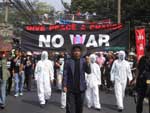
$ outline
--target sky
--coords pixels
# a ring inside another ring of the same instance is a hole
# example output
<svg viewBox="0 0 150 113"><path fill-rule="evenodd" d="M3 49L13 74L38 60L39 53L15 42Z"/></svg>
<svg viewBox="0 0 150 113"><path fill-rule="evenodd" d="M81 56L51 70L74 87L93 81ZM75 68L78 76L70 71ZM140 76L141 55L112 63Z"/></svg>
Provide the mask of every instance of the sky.
<svg viewBox="0 0 150 113"><path fill-rule="evenodd" d="M41 0L39 1L44 1L51 4L53 7L54 5L54 8L58 11L63 10L64 9L61 3L61 0ZM71 0L62 0L65 2L71 3Z"/></svg>
<svg viewBox="0 0 150 113"><path fill-rule="evenodd" d="M62 3L61 5L61 0L38 0L40 1L44 2L43 1L48 3L52 5L56 10L56 11L60 11L64 9ZM62 0L65 2L71 3L71 0ZM1 0L0 0L1 3L3 1ZM33 0L28 0L31 1Z"/></svg>
<svg viewBox="0 0 150 113"><path fill-rule="evenodd" d="M56 10L56 11L60 11L64 9L64 8L61 3L61 0L38 0L40 1L44 2L43 1L48 3L52 5ZM65 2L71 3L71 0L62 0ZM1 3L3 0L0 0ZM31 0L30 0L28 1L33 1Z"/></svg>

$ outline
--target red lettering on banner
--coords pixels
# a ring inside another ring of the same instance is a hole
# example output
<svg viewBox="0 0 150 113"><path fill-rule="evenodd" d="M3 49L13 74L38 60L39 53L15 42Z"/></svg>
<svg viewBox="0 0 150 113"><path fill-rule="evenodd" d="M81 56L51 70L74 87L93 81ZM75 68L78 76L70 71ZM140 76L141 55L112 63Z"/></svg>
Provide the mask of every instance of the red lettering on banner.
<svg viewBox="0 0 150 113"><path fill-rule="evenodd" d="M84 31L86 30L86 25L83 24L81 27L81 30Z"/></svg>
<svg viewBox="0 0 150 113"><path fill-rule="evenodd" d="M29 25L31 26L26 26L25 29L29 31L45 31L46 30L45 26L39 26Z"/></svg>
<svg viewBox="0 0 150 113"><path fill-rule="evenodd" d="M145 32L145 28L140 28L142 29L137 29L135 30L136 40L136 48L137 56L138 62L143 55L144 55L144 50L146 43L146 37Z"/></svg>
<svg viewBox="0 0 150 113"><path fill-rule="evenodd" d="M101 25L96 25L96 29L101 29Z"/></svg>
<svg viewBox="0 0 150 113"><path fill-rule="evenodd" d="M49 31L58 30L66 31L73 30L73 31L76 30L76 24L71 24L67 25L50 25L49 27Z"/></svg>
<svg viewBox="0 0 150 113"><path fill-rule="evenodd" d="M123 27L122 24L108 24L104 25L98 24L92 24L88 25L84 24L78 24L80 25L76 24L69 24L65 25L51 25L47 26L43 25L28 25L24 28L28 31L38 31L42 32L47 30L48 31L59 31L57 30L64 31L72 31L79 30L83 31L88 30L99 30L103 29L110 30L114 30L119 29Z"/></svg>
<svg viewBox="0 0 150 113"><path fill-rule="evenodd" d="M74 32L77 28L76 29L76 24L72 24L72 29Z"/></svg>

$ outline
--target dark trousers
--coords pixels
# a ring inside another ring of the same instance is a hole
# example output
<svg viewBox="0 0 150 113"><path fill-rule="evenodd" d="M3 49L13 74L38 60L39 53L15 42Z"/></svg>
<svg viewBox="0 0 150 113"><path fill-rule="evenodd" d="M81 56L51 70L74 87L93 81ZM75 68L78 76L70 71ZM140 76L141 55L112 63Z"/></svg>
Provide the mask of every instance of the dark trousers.
<svg viewBox="0 0 150 113"><path fill-rule="evenodd" d="M12 81L13 75L11 74L12 75L8 78L7 85L7 94L9 95L11 91L12 85Z"/></svg>
<svg viewBox="0 0 150 113"><path fill-rule="evenodd" d="M136 109L136 113L142 113L143 111L143 103L145 96L138 95ZM148 98L149 102L149 113L150 113L150 97Z"/></svg>
<svg viewBox="0 0 150 113"><path fill-rule="evenodd" d="M66 113L82 113L83 111L83 106L85 93L74 93L68 92L67 95L67 100L66 109Z"/></svg>
<svg viewBox="0 0 150 113"><path fill-rule="evenodd" d="M32 74L26 74L25 77L25 83L28 91L31 91L32 81Z"/></svg>

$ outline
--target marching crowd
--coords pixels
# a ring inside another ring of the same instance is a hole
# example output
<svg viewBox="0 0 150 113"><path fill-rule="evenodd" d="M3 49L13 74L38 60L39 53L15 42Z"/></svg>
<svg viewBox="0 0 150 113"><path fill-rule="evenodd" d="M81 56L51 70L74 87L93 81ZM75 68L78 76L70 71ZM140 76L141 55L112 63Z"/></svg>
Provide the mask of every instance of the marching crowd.
<svg viewBox="0 0 150 113"><path fill-rule="evenodd" d="M146 46L145 55L137 64L136 55L132 52L128 53L124 51L112 52L97 52L89 54L84 54L82 45L74 45L71 49L70 53L63 53L65 52L56 53L43 51L40 55L34 55L31 51L24 52L15 49L15 53L4 52L0 52L0 106L3 110L6 105L6 95L12 94L12 91L15 97L23 96L25 90L32 91L33 87L33 80L36 80L38 98L39 98L40 107L44 108L51 96L52 88L57 88L61 93L61 98L60 102L61 104L61 108L66 108L66 113L82 113L83 109L84 97L85 96L86 102L88 108L93 108L100 111L102 107L100 102L100 98L99 94L101 90L105 90L109 93L114 89L116 99L116 103L118 111L121 112L124 110L124 106L123 102L126 90L126 86L134 85L138 83L138 88L136 88L138 96L137 97L137 113L142 113L142 106L143 100L148 91L146 90L148 86L144 85L140 82L142 77L136 75L141 75L140 72L144 76L143 71L146 68L150 73L150 68L149 61L150 51L150 46ZM146 82L148 85L150 81L146 78ZM137 74L137 70L139 73Z"/></svg>

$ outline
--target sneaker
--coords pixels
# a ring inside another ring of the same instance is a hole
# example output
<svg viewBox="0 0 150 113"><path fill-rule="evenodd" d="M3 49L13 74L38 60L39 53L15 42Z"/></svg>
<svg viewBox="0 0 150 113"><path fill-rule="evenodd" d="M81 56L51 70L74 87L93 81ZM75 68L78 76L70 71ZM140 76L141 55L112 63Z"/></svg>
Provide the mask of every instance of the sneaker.
<svg viewBox="0 0 150 113"><path fill-rule="evenodd" d="M48 104L48 100L45 100L45 104Z"/></svg>
<svg viewBox="0 0 150 113"><path fill-rule="evenodd" d="M66 106L61 105L61 109L67 108L66 107Z"/></svg>
<svg viewBox="0 0 150 113"><path fill-rule="evenodd" d="M97 111L101 111L101 108L93 108Z"/></svg>
<svg viewBox="0 0 150 113"><path fill-rule="evenodd" d="M43 109L45 106L45 104L40 104L40 107Z"/></svg>
<svg viewBox="0 0 150 113"><path fill-rule="evenodd" d="M124 110L122 109L118 109L118 112L122 112Z"/></svg>
<svg viewBox="0 0 150 113"><path fill-rule="evenodd" d="M20 95L17 93L13 96L18 97Z"/></svg>
<svg viewBox="0 0 150 113"><path fill-rule="evenodd" d="M88 109L91 109L93 107L89 106L88 105Z"/></svg>
<svg viewBox="0 0 150 113"><path fill-rule="evenodd" d="M5 106L1 106L0 108L3 109L5 109Z"/></svg>
<svg viewBox="0 0 150 113"><path fill-rule="evenodd" d="M1 109L5 109L5 105L1 104L0 107Z"/></svg>
<svg viewBox="0 0 150 113"><path fill-rule="evenodd" d="M19 93L20 96L23 96L23 93Z"/></svg>

